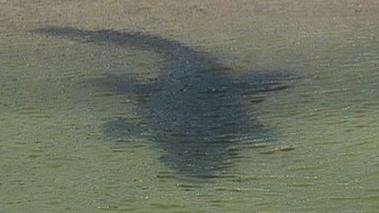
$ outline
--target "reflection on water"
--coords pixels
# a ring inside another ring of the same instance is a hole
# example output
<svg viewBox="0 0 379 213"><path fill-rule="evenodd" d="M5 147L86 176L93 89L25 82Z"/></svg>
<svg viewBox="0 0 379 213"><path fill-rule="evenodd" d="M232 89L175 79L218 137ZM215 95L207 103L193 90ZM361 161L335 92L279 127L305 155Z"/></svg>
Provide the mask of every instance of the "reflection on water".
<svg viewBox="0 0 379 213"><path fill-rule="evenodd" d="M127 48L131 48L149 51L164 59L165 66L157 77L141 81L127 74L108 74L98 78L89 80L103 86L106 94L135 95L138 101L138 112L142 118L138 122L120 117L112 118L103 125L105 134L110 137L127 140L131 135L142 134L154 141L166 153L160 159L182 177L207 178L213 177L230 165L231 160L238 156L238 144L244 143L268 142L272 140L270 131L266 129L254 118L254 114L248 109L249 105L263 101L262 93L270 91L281 90L290 87L289 81L291 77L280 75L276 73L260 74L249 72L249 75L232 76L228 67L222 65L209 55L198 51L179 42L166 39L159 36L135 32L131 33L108 30L96 31L88 31L71 28L49 27L39 29L34 32L72 39L81 42L107 42Z"/></svg>

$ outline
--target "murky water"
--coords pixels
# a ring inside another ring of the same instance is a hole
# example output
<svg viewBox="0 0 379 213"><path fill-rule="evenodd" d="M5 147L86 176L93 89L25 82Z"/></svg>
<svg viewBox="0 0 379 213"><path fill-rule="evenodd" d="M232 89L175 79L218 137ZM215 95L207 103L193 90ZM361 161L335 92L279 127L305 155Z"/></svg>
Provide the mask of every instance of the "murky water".
<svg viewBox="0 0 379 213"><path fill-rule="evenodd" d="M379 207L378 103L379 60L378 23L379 5L374 1L259 1L127 1L10 1L0 1L0 212L277 212L376 212Z"/></svg>

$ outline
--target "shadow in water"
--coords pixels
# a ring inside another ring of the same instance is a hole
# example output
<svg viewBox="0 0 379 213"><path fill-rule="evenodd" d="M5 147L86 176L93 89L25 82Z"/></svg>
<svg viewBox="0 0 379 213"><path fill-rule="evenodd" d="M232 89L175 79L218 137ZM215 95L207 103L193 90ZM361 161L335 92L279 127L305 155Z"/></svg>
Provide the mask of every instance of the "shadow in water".
<svg viewBox="0 0 379 213"><path fill-rule="evenodd" d="M259 74L250 72L248 75L236 76L231 69L219 63L210 55L196 50L182 43L157 36L138 32L119 32L111 30L91 31L62 27L47 27L34 31L39 33L71 39L80 42L110 43L127 48L133 48L150 51L162 58L165 62L164 71L160 72L159 76L149 81L140 82L127 74L123 75L104 75L103 81L108 82L106 90L123 95L134 94L138 101L138 111L142 118L140 123L136 124L124 118L113 118L103 124L105 135L116 138L123 137L128 138L132 134L138 134L142 132L159 146L165 153L160 159L180 177L208 178L217 176L230 166L232 160L238 157L239 149L239 144L271 141L270 131L266 129L254 118L254 114L251 110L251 105L263 101L263 92L287 89L290 84L290 77L279 73Z"/></svg>

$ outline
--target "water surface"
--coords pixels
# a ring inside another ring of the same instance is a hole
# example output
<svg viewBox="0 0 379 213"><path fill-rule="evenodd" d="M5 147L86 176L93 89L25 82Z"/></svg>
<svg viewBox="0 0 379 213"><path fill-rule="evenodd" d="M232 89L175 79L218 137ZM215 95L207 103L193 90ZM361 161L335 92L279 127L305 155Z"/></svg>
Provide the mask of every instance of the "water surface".
<svg viewBox="0 0 379 213"><path fill-rule="evenodd" d="M289 1L221 1L217 2L195 1L145 1L104 2L98 1L0 1L0 138L0 210L6 212L154 212L202 212L243 212L250 211L275 212L375 212L378 207L379 190L377 186L379 158L377 153L378 125L378 26L377 22L378 6L375 1L315 1L311 2Z"/></svg>

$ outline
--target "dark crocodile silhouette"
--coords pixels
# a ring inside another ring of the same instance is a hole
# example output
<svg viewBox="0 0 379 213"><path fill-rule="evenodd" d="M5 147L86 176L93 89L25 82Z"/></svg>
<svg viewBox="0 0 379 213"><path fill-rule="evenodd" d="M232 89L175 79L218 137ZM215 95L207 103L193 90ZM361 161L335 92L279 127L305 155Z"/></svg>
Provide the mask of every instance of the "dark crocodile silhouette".
<svg viewBox="0 0 379 213"><path fill-rule="evenodd" d="M260 74L251 72L241 76L235 76L230 68L221 64L209 54L198 51L182 43L157 36L138 32L120 32L111 30L89 31L65 27L48 27L39 29L35 32L83 42L109 43L127 48L135 48L153 52L164 59L165 63L164 69L156 79L151 79L151 83L139 82L126 74L122 76L108 75L104 77L110 82L107 89L113 92L126 95L133 93L140 98L138 110L143 119L137 126L162 148L165 153L161 160L180 176L185 177L207 178L216 176L230 166L230 161L238 156L238 144L259 141L272 141L271 132L263 127L254 117L254 113L248 107L263 100L263 92L285 89L290 86L290 77L278 73ZM136 125L124 118L112 118L103 125L106 136L125 137L138 131Z"/></svg>

